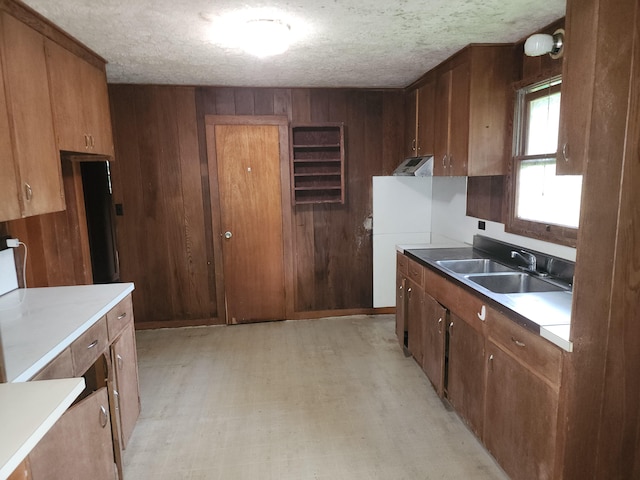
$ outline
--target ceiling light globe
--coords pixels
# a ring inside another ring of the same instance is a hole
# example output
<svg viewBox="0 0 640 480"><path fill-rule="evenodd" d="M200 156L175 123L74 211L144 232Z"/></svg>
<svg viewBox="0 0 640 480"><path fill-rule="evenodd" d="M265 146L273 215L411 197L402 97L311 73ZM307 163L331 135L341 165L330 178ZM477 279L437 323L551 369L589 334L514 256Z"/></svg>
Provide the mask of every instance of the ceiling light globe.
<svg viewBox="0 0 640 480"><path fill-rule="evenodd" d="M524 51L527 56L540 56L545 54L551 52L554 47L554 40L552 35L544 34L534 34L529 37L525 42L524 47Z"/></svg>
<svg viewBox="0 0 640 480"><path fill-rule="evenodd" d="M289 48L290 42L290 26L278 20L268 19L260 19L256 20L249 20L244 25L242 39L242 47L246 52L261 58L280 54L285 52Z"/></svg>

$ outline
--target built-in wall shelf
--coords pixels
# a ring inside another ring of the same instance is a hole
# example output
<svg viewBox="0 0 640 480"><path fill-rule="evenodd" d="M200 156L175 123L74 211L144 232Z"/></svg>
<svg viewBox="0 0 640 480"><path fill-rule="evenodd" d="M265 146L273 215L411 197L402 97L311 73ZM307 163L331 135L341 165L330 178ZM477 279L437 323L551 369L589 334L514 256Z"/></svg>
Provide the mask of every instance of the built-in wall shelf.
<svg viewBox="0 0 640 480"><path fill-rule="evenodd" d="M292 126L291 180L293 204L336 203L344 203L345 196L344 161L344 129L342 123L323 123L321 124L300 124Z"/></svg>

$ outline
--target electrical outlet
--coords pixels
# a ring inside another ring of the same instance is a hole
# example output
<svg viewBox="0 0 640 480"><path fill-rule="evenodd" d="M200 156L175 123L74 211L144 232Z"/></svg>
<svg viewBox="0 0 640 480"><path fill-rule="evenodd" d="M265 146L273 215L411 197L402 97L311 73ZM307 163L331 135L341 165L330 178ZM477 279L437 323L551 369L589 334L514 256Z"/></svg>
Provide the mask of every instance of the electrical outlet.
<svg viewBox="0 0 640 480"><path fill-rule="evenodd" d="M486 222L481 220L479 220L478 223L478 229L481 230L485 230L486 228Z"/></svg>

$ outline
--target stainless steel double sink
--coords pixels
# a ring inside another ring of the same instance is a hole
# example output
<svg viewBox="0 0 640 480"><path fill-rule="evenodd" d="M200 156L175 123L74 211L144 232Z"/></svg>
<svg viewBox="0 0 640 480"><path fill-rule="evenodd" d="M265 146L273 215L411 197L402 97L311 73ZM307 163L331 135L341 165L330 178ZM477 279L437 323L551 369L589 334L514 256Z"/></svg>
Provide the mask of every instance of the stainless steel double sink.
<svg viewBox="0 0 640 480"><path fill-rule="evenodd" d="M490 259L478 259L446 260L435 261L439 266L463 277L495 293L507 294L512 293L522 293L567 291L567 289L532 274L520 271Z"/></svg>

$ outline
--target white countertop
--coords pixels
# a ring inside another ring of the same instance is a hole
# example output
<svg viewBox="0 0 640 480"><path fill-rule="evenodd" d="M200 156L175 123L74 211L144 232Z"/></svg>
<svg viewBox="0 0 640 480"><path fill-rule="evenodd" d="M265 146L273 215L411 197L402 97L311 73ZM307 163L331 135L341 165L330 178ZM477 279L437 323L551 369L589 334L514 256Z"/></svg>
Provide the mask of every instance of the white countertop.
<svg viewBox="0 0 640 480"><path fill-rule="evenodd" d="M0 296L0 337L3 347L7 382L24 382L31 378L130 293L134 288L133 283L117 283L113 284L18 289Z"/></svg>
<svg viewBox="0 0 640 480"><path fill-rule="evenodd" d="M84 389L85 383L83 378L40 381L11 384L0 384L0 423L2 430L0 437L0 479L6 479L23 460L62 415Z"/></svg>

